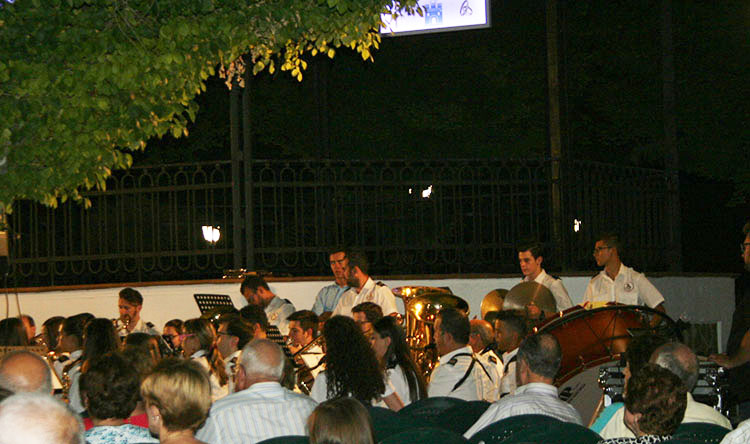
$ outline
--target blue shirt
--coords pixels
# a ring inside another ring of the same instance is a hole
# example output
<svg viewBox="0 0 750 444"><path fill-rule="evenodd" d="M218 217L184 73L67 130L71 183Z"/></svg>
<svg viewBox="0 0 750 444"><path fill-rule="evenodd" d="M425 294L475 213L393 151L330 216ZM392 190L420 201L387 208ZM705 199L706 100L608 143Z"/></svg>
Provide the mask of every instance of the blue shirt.
<svg viewBox="0 0 750 444"><path fill-rule="evenodd" d="M334 284L323 287L317 295L313 306L312 311L319 315L324 312L333 311L344 293L351 288L349 286L341 287L334 283Z"/></svg>
<svg viewBox="0 0 750 444"><path fill-rule="evenodd" d="M152 437L148 429L130 424L125 424L118 426L96 426L85 432L86 444L119 444L142 443L159 443L158 439Z"/></svg>

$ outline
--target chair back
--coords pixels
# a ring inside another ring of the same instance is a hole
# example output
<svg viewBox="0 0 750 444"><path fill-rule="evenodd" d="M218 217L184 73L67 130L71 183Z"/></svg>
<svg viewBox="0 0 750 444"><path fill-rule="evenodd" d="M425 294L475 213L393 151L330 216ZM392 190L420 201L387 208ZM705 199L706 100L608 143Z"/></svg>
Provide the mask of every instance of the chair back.
<svg viewBox="0 0 750 444"><path fill-rule="evenodd" d="M474 434L470 438L470 442L477 443L484 442L485 444L498 443L514 443L535 441L530 437L540 430L545 431L562 422L547 415L535 415L522 415L506 418L495 422Z"/></svg>
<svg viewBox="0 0 750 444"><path fill-rule="evenodd" d="M288 436L283 436L271 438L259 442L256 444L309 444L309 439L307 436L295 435L290 435Z"/></svg>
<svg viewBox="0 0 750 444"><path fill-rule="evenodd" d="M406 406L397 413L403 416L409 416L421 422L425 426L432 426L437 425L437 421L440 414L450 408L459 405L464 405L467 401L461 399L449 397L432 397L419 400Z"/></svg>
<svg viewBox="0 0 750 444"><path fill-rule="evenodd" d="M445 444L465 444L469 442L461 435L441 428L433 427L418 427L398 433L378 442L378 444L401 444L405 443L418 444L432 444L436 443Z"/></svg>
<svg viewBox="0 0 750 444"><path fill-rule="evenodd" d="M389 409L380 407L370 406L368 409L371 419L376 442L380 441L398 433L421 426L419 422L413 418L407 415L401 415Z"/></svg>
<svg viewBox="0 0 750 444"><path fill-rule="evenodd" d="M671 439L665 442L676 444L707 444L720 443L724 437L730 430L715 424L698 422L696 423L685 423L681 424L673 435Z"/></svg>
<svg viewBox="0 0 750 444"><path fill-rule="evenodd" d="M485 412L492 403L485 401L468 401L463 404L459 404L449 408L438 414L436 424L437 426L463 435Z"/></svg>

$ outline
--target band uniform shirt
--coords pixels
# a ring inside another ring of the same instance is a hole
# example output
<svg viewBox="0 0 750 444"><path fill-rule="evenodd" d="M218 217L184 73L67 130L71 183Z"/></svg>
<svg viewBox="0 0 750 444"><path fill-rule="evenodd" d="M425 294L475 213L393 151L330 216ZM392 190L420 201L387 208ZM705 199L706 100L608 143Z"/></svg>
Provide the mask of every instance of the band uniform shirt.
<svg viewBox="0 0 750 444"><path fill-rule="evenodd" d="M355 306L363 302L374 302L380 306L384 315L388 315L397 312L395 297L390 288L382 284L377 284L369 277L359 293L356 288L351 288L342 295L340 300L333 312L333 315L342 315L352 317L351 309Z"/></svg>
<svg viewBox="0 0 750 444"><path fill-rule="evenodd" d="M428 397L444 396L458 398L470 401L483 399L483 387L480 374L477 372L484 373L480 365L476 364L461 385L454 390L454 386L465 376L473 360L473 353L470 346L465 346L444 355L439 358L438 364L433 370L428 388ZM470 355L454 356L460 354L466 354Z"/></svg>
<svg viewBox="0 0 750 444"><path fill-rule="evenodd" d="M333 312L344 293L350 289L349 285L341 287L334 283L334 284L323 287L318 293L312 308L312 311L319 315L325 312Z"/></svg>
<svg viewBox="0 0 750 444"><path fill-rule="evenodd" d="M491 405L488 409L464 434L467 439L489 425L499 420L515 416L531 414L537 414L549 416L565 422L569 422L582 425L582 420L578 411L571 405L558 398L558 390L555 386L544 383L530 383L517 388L514 395L506 397Z"/></svg>
<svg viewBox="0 0 750 444"><path fill-rule="evenodd" d="M605 269L591 279L586 289L583 300L583 305L590 304L595 308L610 302L614 302L629 305L645 305L653 309L665 301L663 296L648 280L643 273L637 272L622 263L614 281L608 276Z"/></svg>
<svg viewBox="0 0 750 444"><path fill-rule="evenodd" d="M284 388L277 382L259 382L246 389L230 395L214 403L205 424L196 434L196 438L210 444L249 444L279 436L294 435L307 435L306 421L317 403L307 396L298 394Z"/></svg>
<svg viewBox="0 0 750 444"><path fill-rule="evenodd" d="M489 364L495 366L499 378L502 378L504 373L504 364L502 359L497 354L493 349L489 346L483 350L479 354L479 356L483 357Z"/></svg>
<svg viewBox="0 0 750 444"><path fill-rule="evenodd" d="M731 422L723 415L708 405L695 401L691 393L687 393L687 403L684 416L681 423L708 423L720 426L732 430ZM622 404L620 408L616 411L598 433L605 439L620 438L624 437L631 438L635 437L632 431L625 426L624 421L624 414L625 408Z"/></svg>
<svg viewBox="0 0 750 444"><path fill-rule="evenodd" d="M154 328L154 324L150 322L146 322L139 318L138 322L135 325L132 331L128 333L146 333L150 335L160 336L160 333Z"/></svg>
<svg viewBox="0 0 750 444"><path fill-rule="evenodd" d="M242 350L237 350L224 359L225 371L228 377L228 381L226 387L228 395L234 393L235 382L234 381L234 375L236 372L236 368L239 364L239 358Z"/></svg>
<svg viewBox="0 0 750 444"><path fill-rule="evenodd" d="M283 336L288 335L289 325L288 316L295 312L295 308L294 305L276 296L274 296L264 310L267 316L269 323L277 327Z"/></svg>
<svg viewBox="0 0 750 444"><path fill-rule="evenodd" d="M209 362L205 350L198 350L190 356L190 359L201 365L208 375L211 389L211 397L213 402L215 402L221 398L225 397L228 393L228 386L226 385L222 386L217 376L211 371Z"/></svg>
<svg viewBox="0 0 750 444"><path fill-rule="evenodd" d="M546 273L546 272L543 268L542 270L533 281L549 289L555 299L557 311L563 311L573 306L572 301L563 284L561 279L552 276ZM527 278L529 277L524 277L521 282L527 282L531 280Z"/></svg>
<svg viewBox="0 0 750 444"><path fill-rule="evenodd" d="M516 366L518 347L508 352L502 354L502 359L504 366L503 375L500 382L500 393L499 395L501 398L507 395L511 395L515 393L517 385L516 378Z"/></svg>
<svg viewBox="0 0 750 444"><path fill-rule="evenodd" d="M482 386L482 399L489 402L494 402L500 399L500 390L501 376L498 370L497 364L500 360L496 357L492 351L489 351L484 354L475 353L475 357L482 364L484 371L480 374Z"/></svg>
<svg viewBox="0 0 750 444"><path fill-rule="evenodd" d="M405 374L400 366L398 364L393 368L386 369L385 385L386 384L386 393L395 393L398 395L404 406L408 405L413 401L410 396L409 386ZM376 403L372 404L377 407L389 408L382 399Z"/></svg>
<svg viewBox="0 0 750 444"><path fill-rule="evenodd" d="M319 362L323 358L325 354L322 349L319 345L314 345L300 355L306 366L311 369L311 373L314 378L321 372L324 367L323 365L318 366Z"/></svg>

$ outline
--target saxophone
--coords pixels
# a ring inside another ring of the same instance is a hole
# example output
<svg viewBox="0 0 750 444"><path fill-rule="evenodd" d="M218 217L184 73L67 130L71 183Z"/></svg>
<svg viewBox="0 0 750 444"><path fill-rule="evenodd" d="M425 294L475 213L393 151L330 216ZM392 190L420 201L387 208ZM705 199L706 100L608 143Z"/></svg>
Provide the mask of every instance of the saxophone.
<svg viewBox="0 0 750 444"><path fill-rule="evenodd" d="M112 320L113 324L117 333L120 338L124 338L126 336L130 333L128 329L131 322L131 319L129 315L126 314Z"/></svg>

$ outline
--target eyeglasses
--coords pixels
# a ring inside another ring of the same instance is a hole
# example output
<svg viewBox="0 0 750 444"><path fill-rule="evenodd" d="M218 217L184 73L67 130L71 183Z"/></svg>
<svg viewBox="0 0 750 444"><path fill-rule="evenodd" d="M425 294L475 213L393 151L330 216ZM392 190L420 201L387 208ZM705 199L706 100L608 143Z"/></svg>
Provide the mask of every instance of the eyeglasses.
<svg viewBox="0 0 750 444"><path fill-rule="evenodd" d="M183 341L188 338L193 337L196 335L194 334L183 334L179 335L180 340Z"/></svg>
<svg viewBox="0 0 750 444"><path fill-rule="evenodd" d="M744 242L746 243L741 243L740 246L741 253L744 253L746 249L746 248L750 247L750 242Z"/></svg>
<svg viewBox="0 0 750 444"><path fill-rule="evenodd" d="M593 251L594 256L595 255L601 252L601 251L613 248L614 247L608 246L605 246L601 247L595 247Z"/></svg>

